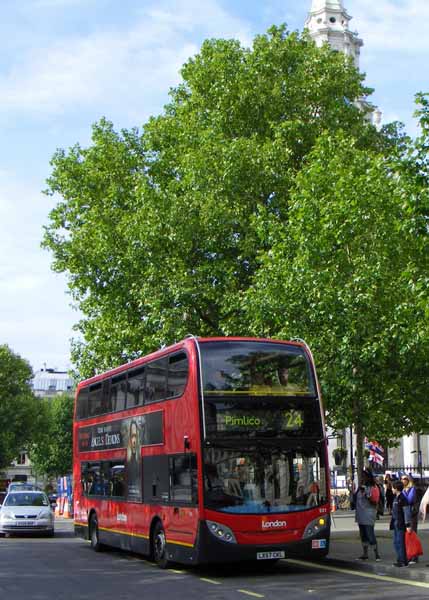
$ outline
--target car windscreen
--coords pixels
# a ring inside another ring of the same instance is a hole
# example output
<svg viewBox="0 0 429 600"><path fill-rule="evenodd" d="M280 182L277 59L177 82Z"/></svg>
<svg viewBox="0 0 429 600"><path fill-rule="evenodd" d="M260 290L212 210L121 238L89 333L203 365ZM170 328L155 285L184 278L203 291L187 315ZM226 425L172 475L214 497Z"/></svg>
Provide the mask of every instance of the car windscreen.
<svg viewBox="0 0 429 600"><path fill-rule="evenodd" d="M28 492L30 493L11 493L7 496L3 505L6 506L48 506L49 504L48 499L45 494L35 493Z"/></svg>
<svg viewBox="0 0 429 600"><path fill-rule="evenodd" d="M9 492L16 491L32 491L37 489L36 487L30 484L10 484L9 487Z"/></svg>

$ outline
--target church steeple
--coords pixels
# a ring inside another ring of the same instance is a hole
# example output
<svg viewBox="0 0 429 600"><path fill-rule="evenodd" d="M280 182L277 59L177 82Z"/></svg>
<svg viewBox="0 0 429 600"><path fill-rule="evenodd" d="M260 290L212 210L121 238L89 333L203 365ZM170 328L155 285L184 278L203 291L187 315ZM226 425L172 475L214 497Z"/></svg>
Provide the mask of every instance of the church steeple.
<svg viewBox="0 0 429 600"><path fill-rule="evenodd" d="M363 45L363 41L353 32L349 28L351 17L344 8L342 0L312 0L312 5L308 16L306 20L305 25L318 46L327 41L333 49L340 51L353 58L356 67L359 68L359 63L360 49Z"/></svg>
<svg viewBox="0 0 429 600"><path fill-rule="evenodd" d="M343 10L343 4L342 0L312 0L312 4L311 11L317 11L327 7L335 9Z"/></svg>
<svg viewBox="0 0 429 600"><path fill-rule="evenodd" d="M350 30L349 25L352 17L348 14L343 5L343 0L312 0L312 5L305 23L305 26L316 43L320 47L325 41L334 49L352 57L356 68L359 69L359 65L360 49L363 45L363 41L359 38L357 33ZM368 102L366 98L361 98L356 100L356 105L367 111L367 119L371 122L378 128L381 122L381 111L375 106Z"/></svg>

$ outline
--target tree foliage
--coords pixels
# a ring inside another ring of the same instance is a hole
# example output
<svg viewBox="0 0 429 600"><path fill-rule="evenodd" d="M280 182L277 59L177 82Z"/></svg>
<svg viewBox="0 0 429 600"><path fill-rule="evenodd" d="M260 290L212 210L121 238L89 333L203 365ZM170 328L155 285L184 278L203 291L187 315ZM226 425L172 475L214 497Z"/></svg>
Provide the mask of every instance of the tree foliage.
<svg viewBox="0 0 429 600"><path fill-rule="evenodd" d="M263 253L255 284L247 293L248 312L254 334L284 337L297 336L305 338L315 352L331 425L341 428L353 424L358 435L358 450L362 449L363 435L384 441L427 428L429 406L426 401L429 378L427 367L429 356L429 318L428 305L429 241L427 233L427 188L396 158L388 160L382 154L358 149L349 134L322 135L296 180L290 203L287 224L277 225L271 232L273 243L269 251Z"/></svg>
<svg viewBox="0 0 429 600"><path fill-rule="evenodd" d="M38 402L31 389L32 370L28 362L15 353L6 345L0 345L0 468L8 467L21 451L25 449L39 423Z"/></svg>
<svg viewBox="0 0 429 600"><path fill-rule="evenodd" d="M74 402L72 397L64 394L40 400L40 410L43 417L43 427L34 435L30 451L30 457L33 469L38 473L52 478L70 473L72 469L73 420L73 410Z"/></svg>
<svg viewBox="0 0 429 600"><path fill-rule="evenodd" d="M385 439L423 427L429 415L423 401L427 384L426 367L428 355L427 259L428 107L426 95L420 95L418 112L423 135L414 144L395 123L377 133L354 102L370 92L349 59L325 46L318 49L307 35L289 34L283 26L255 38L252 49L243 48L236 40L208 40L182 70L183 82L173 91L164 112L144 125L141 133L136 129L119 133L104 118L93 127L92 145L55 153L47 193L61 196L45 230L44 245L53 252L55 270L68 273L71 293L84 316L77 328L84 338L74 344L73 359L85 377L190 334L302 336L314 347L332 425L339 427L352 423L365 434Z"/></svg>
<svg viewBox="0 0 429 600"><path fill-rule="evenodd" d="M182 69L183 83L171 92L171 100L163 114L147 122L141 135L135 130L117 133L105 119L94 126L92 146L56 152L48 192L63 197L51 214L43 242L54 254L54 268L69 274L71 292L84 317L78 326L84 343L75 343L73 357L82 375L88 375L189 334L246 334L247 324L242 318L241 301L258 268L257 253L270 247L270 239L263 235L271 223L287 221L289 194L295 177L322 131L346 128L356 139L359 147L380 147L387 140L366 123L353 101L369 92L362 85L362 77L342 54L319 48L307 37L288 33L283 26L255 38L252 50L244 48L235 40L209 40Z"/></svg>

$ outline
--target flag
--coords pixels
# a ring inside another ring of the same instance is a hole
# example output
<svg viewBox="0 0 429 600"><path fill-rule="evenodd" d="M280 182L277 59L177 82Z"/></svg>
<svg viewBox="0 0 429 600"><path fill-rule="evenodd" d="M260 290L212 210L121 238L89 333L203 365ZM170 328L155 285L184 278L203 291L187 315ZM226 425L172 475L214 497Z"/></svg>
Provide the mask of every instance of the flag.
<svg viewBox="0 0 429 600"><path fill-rule="evenodd" d="M384 462L384 449L378 442L374 441L369 441L365 438L365 448L369 450L369 461L382 465Z"/></svg>

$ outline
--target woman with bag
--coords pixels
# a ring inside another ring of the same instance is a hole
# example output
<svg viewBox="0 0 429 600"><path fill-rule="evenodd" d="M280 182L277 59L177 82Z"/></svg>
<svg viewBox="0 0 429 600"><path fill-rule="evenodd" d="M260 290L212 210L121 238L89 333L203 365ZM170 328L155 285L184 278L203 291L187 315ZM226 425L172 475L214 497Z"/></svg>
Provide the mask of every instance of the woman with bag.
<svg viewBox="0 0 429 600"><path fill-rule="evenodd" d="M419 504L417 495L417 491L413 481L411 477L405 474L401 478L404 488L403 493L407 500L407 502L410 508L411 524L411 528L414 533L417 533L418 522L419 508ZM418 554L410 557L409 564L413 564L418 562Z"/></svg>
<svg viewBox="0 0 429 600"><path fill-rule="evenodd" d="M403 493L407 500L408 505L410 506L411 516L411 524L413 531L417 532L417 528L419 508L418 503L416 487L415 488L414 483L411 477L405 474L401 478L404 488Z"/></svg>

